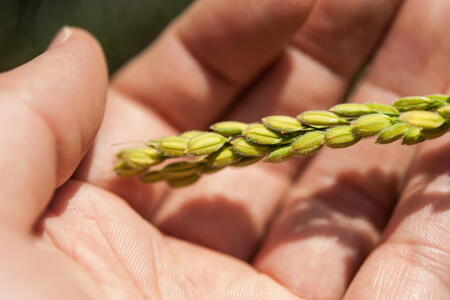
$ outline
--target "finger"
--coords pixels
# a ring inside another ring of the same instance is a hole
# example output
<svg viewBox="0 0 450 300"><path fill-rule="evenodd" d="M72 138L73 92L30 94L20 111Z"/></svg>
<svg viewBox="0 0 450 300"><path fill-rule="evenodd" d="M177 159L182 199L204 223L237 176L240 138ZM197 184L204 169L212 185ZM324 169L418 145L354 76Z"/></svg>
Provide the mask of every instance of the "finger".
<svg viewBox="0 0 450 300"><path fill-rule="evenodd" d="M383 227L396 200L396 192L413 150L397 146L375 146L372 141L366 141L346 150L324 150L304 173L299 183L289 196L262 249L255 262L256 268L288 286L299 295L309 298L339 299L342 295L361 263L377 241L380 231ZM440 38L441 32L436 29L448 26L448 10L434 8L433 12L421 9L420 1L410 1L402 10L386 40L382 46L366 78L355 95L355 101L380 101L380 99L392 100L399 96L440 92L444 90L443 82L448 75L441 65L448 65L450 61L448 53L449 42L441 42L438 47L427 46ZM410 70L423 65L423 56L438 61L427 66L426 74L415 74L414 85L407 84L401 79L406 69ZM409 52L408 60L393 64L391 57L400 57L404 52ZM405 42L411 31L416 32L414 46ZM389 69L389 73L381 72L382 68ZM385 76L389 77L388 82L384 81Z"/></svg>
<svg viewBox="0 0 450 300"><path fill-rule="evenodd" d="M450 146L449 140L444 138L433 142L428 142L417 157L415 166L397 207L386 230L383 234L382 244L373 252L357 274L346 295L346 299L413 299L447 299L450 294L450 188L450 161L448 157Z"/></svg>
<svg viewBox="0 0 450 300"><path fill-rule="evenodd" d="M264 117L268 113L294 115L307 109L327 109L338 101L342 101L346 94L358 71L366 64L374 50L384 38L384 33L389 27L391 21L401 4L401 0L391 1L385 0L381 1L351 0L344 3L334 0L322 0L317 2L309 19L293 37L287 49L282 57L262 79L255 83L253 88L246 94L244 103L240 105L239 118Z"/></svg>
<svg viewBox="0 0 450 300"><path fill-rule="evenodd" d="M104 57L98 44L91 36L82 30L65 28L60 33L48 50L36 59L19 68L0 75L0 122L2 129L1 142L2 148L0 158L0 188L2 195L0 202L1 216L23 227L30 226L46 205L54 189L69 177L87 150L101 122L107 82L107 74Z"/></svg>
<svg viewBox="0 0 450 300"><path fill-rule="evenodd" d="M328 47L330 38L334 38L359 50L352 57L345 51L336 51L335 60L355 60L360 63L345 71L335 66L331 69L321 61L317 61L302 51L303 44L288 47L281 58L260 81L254 83L249 91L233 109L227 118L252 122L271 114L285 113L291 115L309 109L327 108L338 102L343 96L354 74L378 40L395 9L392 0L374 5L372 1L356 1L357 8L350 10L334 1L319 1L307 22L295 37L310 42L315 39L317 50L314 56L320 57L319 52ZM305 160L298 160L279 165L262 164L239 170L231 169L202 179L197 185L185 190L174 191L165 199L153 220L165 233L233 255L248 261L255 251L268 223L297 170ZM351 28L358 28L367 34L353 35ZM323 27L324 22L334 25ZM307 38L302 36L308 32Z"/></svg>
<svg viewBox="0 0 450 300"><path fill-rule="evenodd" d="M357 268L378 238L378 232L383 226L396 195L399 179L405 170L405 160L411 156L411 151L392 147L388 150L373 146L372 141L366 141L347 151L325 150L312 162L289 194L264 243L254 262L255 267L260 271L269 275L289 288L299 296L309 299L340 299ZM382 155L384 163L380 164L369 158Z"/></svg>
<svg viewBox="0 0 450 300"><path fill-rule="evenodd" d="M164 186L143 184L137 181L120 179L111 171L115 156L121 147L111 147L112 144L129 141L142 141L172 134L184 128L202 128L215 119L232 100L238 91L261 70L274 59L284 46L285 42L305 19L312 1L258 1L234 1L232 5L228 0L207 0L199 1L162 35L156 43L146 50L119 73L112 88L104 122L95 146L89 157L78 172L78 178L85 180L114 192L126 199L137 210L146 218L152 214L161 196L166 190ZM230 84L230 81L239 81L239 84ZM268 32L272 38L266 39ZM226 76L234 79L227 80Z"/></svg>
<svg viewBox="0 0 450 300"><path fill-rule="evenodd" d="M305 20L314 1L310 0L302 1L256 1L223 0L215 1L198 1L160 37L158 41L134 60L117 75L114 86L134 98L142 101L153 108L179 129L201 127L213 121L229 104L240 89L248 83L277 57L286 42Z"/></svg>

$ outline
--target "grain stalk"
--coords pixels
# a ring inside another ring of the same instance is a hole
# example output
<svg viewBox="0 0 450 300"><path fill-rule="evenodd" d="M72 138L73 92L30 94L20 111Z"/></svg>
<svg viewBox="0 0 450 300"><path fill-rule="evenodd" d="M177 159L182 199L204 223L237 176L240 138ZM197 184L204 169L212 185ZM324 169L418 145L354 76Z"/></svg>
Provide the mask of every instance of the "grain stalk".
<svg viewBox="0 0 450 300"><path fill-rule="evenodd" d="M125 149L118 153L118 161L115 167L116 173L122 176L139 176L141 181L149 183L167 181L171 187L182 187L196 182L202 175L214 173L228 166L243 167L256 163L261 160L271 163L279 163L298 156L311 156L325 146L332 148L345 148L355 144L364 138L376 136L376 144L387 144L402 139L402 144L411 145L439 137L450 131L450 97L446 95L432 95L422 97L407 97L399 99L392 105L388 105L376 103L360 104L345 103L336 105L327 111L313 110L304 112L295 118L287 116L270 116L262 119L261 123L248 124L235 121L220 122L211 126L209 131L188 131L176 136L171 136L149 141L146 147ZM156 170L153 167L169 159L178 159Z"/></svg>

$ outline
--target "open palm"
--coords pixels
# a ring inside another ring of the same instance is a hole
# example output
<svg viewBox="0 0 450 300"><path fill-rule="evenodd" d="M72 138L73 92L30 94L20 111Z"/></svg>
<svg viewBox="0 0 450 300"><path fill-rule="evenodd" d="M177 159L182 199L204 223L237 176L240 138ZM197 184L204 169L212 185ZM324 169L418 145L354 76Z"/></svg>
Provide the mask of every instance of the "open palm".
<svg viewBox="0 0 450 300"><path fill-rule="evenodd" d="M0 263L0 299L404 299L448 299L450 295L450 195L449 142L444 139L429 142L422 148L373 145L370 140L344 150L324 150L314 158L276 165L260 164L242 169L230 169L203 178L192 187L171 191L163 184L148 185L129 178L117 178L111 170L120 142L146 140L189 129L203 128L222 118L253 122L270 113L294 115L304 110L326 108L344 99L356 75L373 59L352 96L352 101L391 101L400 96L433 93L450 93L450 42L446 29L450 27L450 2L446 0L378 0L303 0L200 0L166 30L154 44L117 73L110 88L102 52L94 39L80 29L64 28L45 54L19 68L0 75L1 172Z"/></svg>

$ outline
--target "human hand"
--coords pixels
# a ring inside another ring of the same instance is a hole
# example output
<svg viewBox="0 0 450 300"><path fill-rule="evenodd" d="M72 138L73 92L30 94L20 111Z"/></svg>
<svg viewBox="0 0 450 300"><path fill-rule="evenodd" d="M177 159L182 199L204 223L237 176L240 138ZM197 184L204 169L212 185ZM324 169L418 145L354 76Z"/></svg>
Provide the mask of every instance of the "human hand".
<svg viewBox="0 0 450 300"><path fill-rule="evenodd" d="M240 170L231 169L203 178L193 187L171 191L164 185L148 185L129 179L117 178L111 171L117 147L111 147L112 143L147 139L183 130L204 127L222 117L251 121L273 113L296 114L307 109L327 108L343 98L355 75L378 45L373 63L354 94L353 101L389 101L404 95L449 92L450 43L442 29L449 26L450 2L410 0L400 7L402 1L317 1L312 11L313 1L244 1L207 0L198 2L168 29L157 42L117 74L109 90L106 114L94 147L71 180L67 180L88 147L100 123L106 80L103 60L97 45L84 33L74 29L68 39L31 63L0 77L0 88L4 100L0 120L14 129L3 134L2 167L3 171L2 234L4 246L0 252L4 298L63 298L251 299L348 299L446 299L450 282L449 235L449 175L446 154L450 145L445 139L429 142L415 155L415 149L388 146L376 147L369 141L344 150L325 150L306 165L304 159L275 166L260 164ZM60 186L47 208L51 192Z"/></svg>

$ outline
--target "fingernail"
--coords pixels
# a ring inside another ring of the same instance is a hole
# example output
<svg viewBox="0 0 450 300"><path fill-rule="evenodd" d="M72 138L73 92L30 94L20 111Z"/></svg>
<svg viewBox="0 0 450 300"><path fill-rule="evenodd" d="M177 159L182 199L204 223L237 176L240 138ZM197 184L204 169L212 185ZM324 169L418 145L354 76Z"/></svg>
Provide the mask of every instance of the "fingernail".
<svg viewBox="0 0 450 300"><path fill-rule="evenodd" d="M63 26L58 32L49 46L49 49L52 48L59 46L65 43L71 36L73 32L72 28L68 26Z"/></svg>

